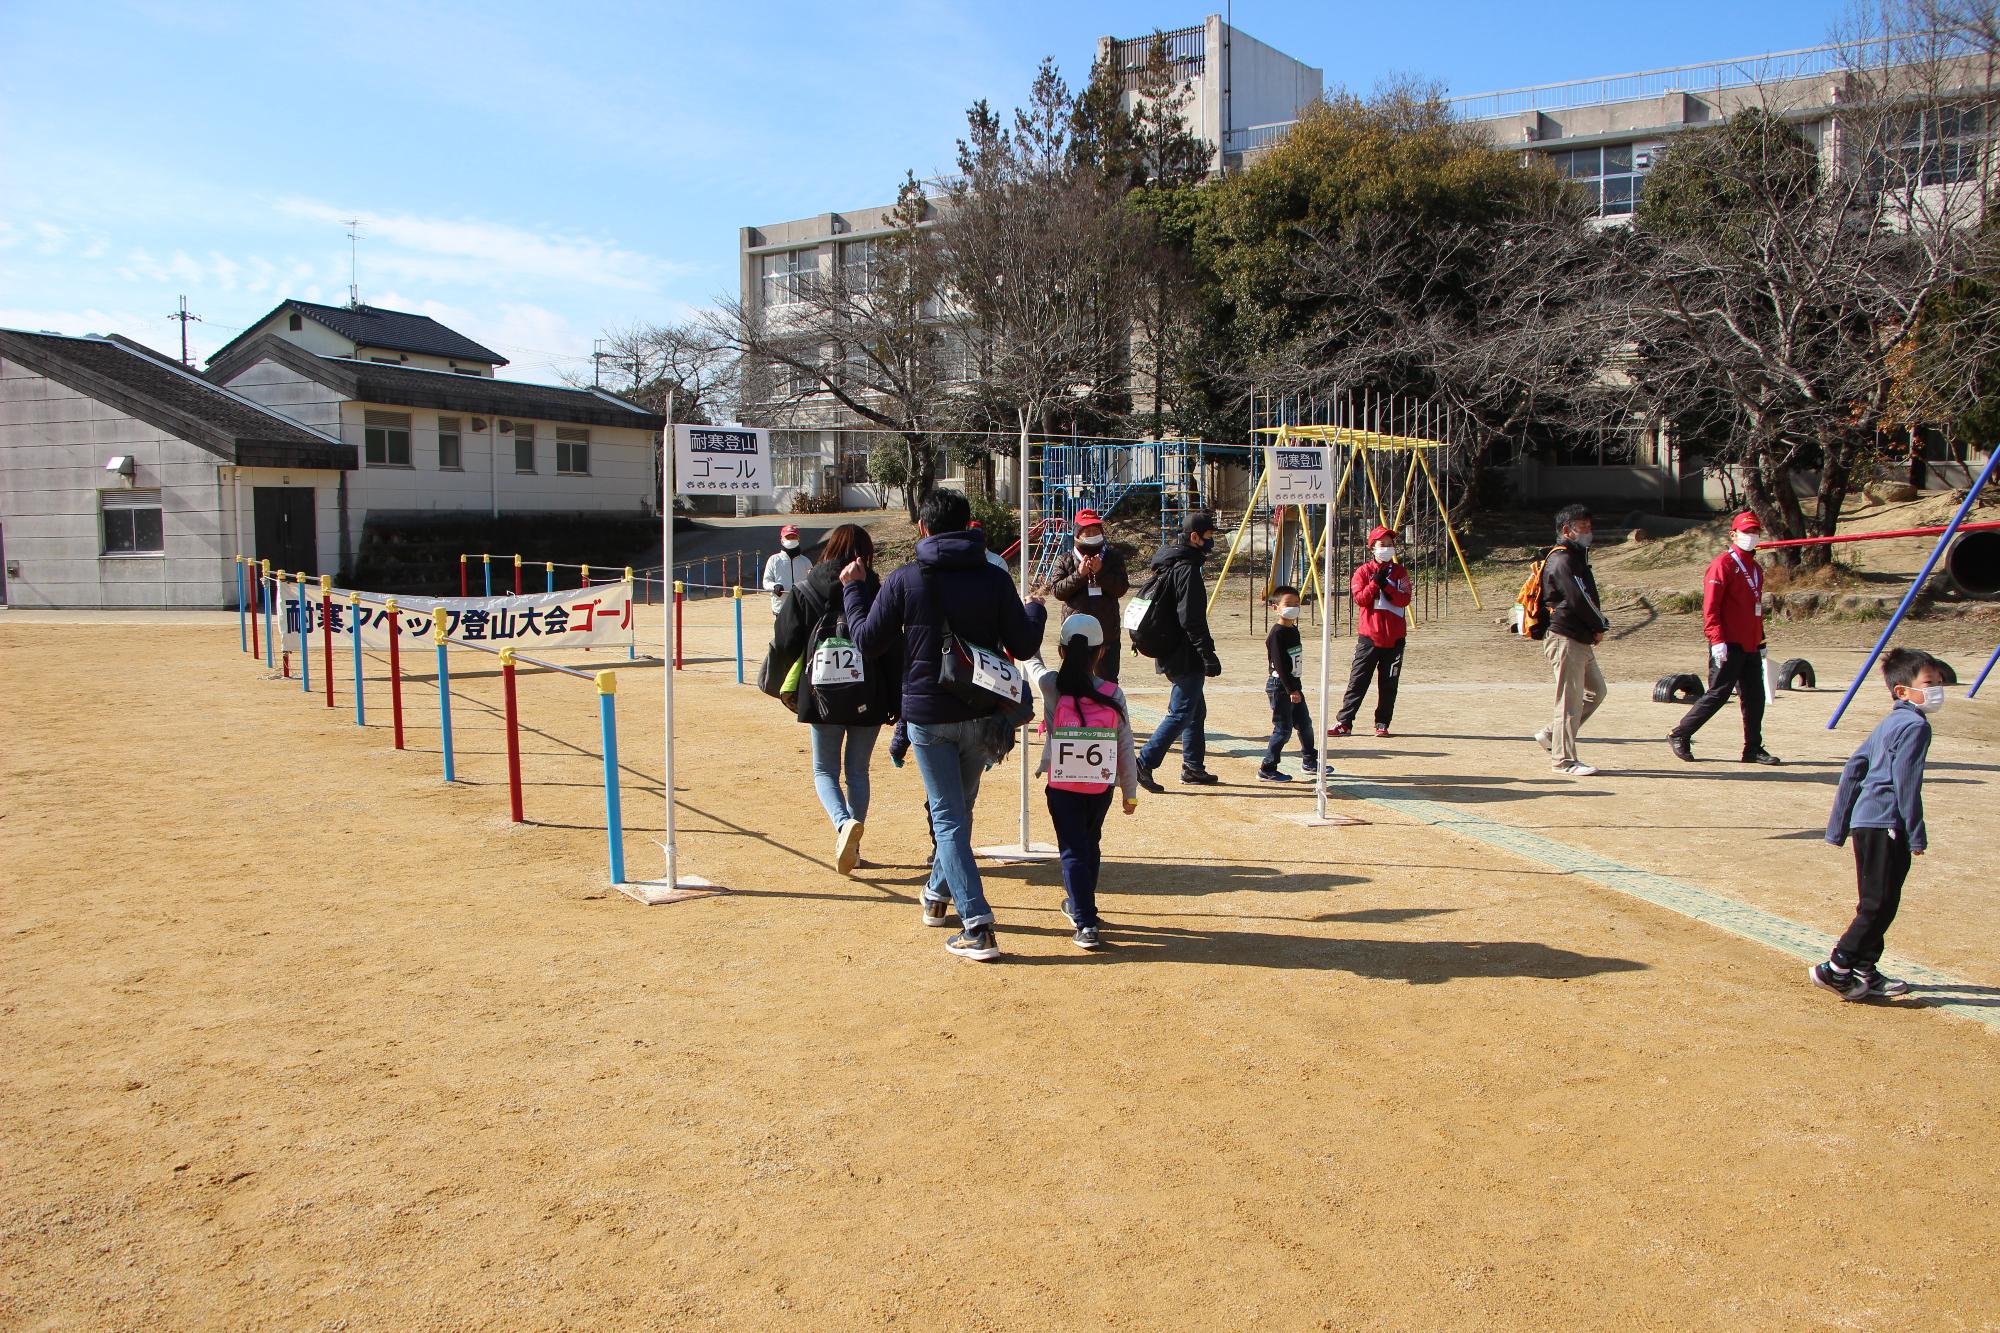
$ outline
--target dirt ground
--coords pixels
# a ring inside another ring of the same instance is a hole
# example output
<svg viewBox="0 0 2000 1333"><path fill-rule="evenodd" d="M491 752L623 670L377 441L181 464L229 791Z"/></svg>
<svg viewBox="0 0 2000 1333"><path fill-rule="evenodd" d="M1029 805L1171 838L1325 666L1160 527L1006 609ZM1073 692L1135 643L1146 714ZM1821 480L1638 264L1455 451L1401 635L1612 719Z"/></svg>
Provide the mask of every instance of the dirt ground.
<svg viewBox="0 0 2000 1333"><path fill-rule="evenodd" d="M334 710L239 654L234 618L0 618L5 932L0 941L0 1323L19 1328L665 1327L2000 1328L1997 1032L1971 1015L2000 1004L1993 811L2000 690L1940 713L1927 799L1934 851L1918 864L1890 950L1958 978L1955 1013L1909 1004L1840 1005L1790 956L1370 799L1337 798L1357 826L1308 828L1309 792L1257 784L1245 748L1266 729L1259 645L1230 597L1212 722L1221 788L1151 797L1109 829L1103 904L1113 946L1094 956L1071 948L1053 866L989 871L1006 961L986 968L949 957L914 905L926 847L917 774L878 758L863 870L841 878L810 783L805 730L736 678L727 603L692 607L678 764L684 868L732 891L650 910L608 890L593 691L566 676L523 676L528 825L508 824L496 678L479 657L455 663L458 784L441 783L434 687L407 679L409 750L390 748L384 663L369 659L368 726L356 728L343 663ZM1556 780L1530 740L1551 693L1536 649L1493 629L1494 604L1415 631L1395 736L1331 742L1345 791L1394 789L1835 933L1852 907L1851 861L1817 841L1840 762L1884 707L1872 683L1837 732L1824 722L1877 626L1828 621L1784 628L1774 647L1815 661L1823 689L1773 704L1774 770L1734 765L1733 712L1714 720L1684 767L1660 740L1678 710L1649 702L1653 677L1700 663L1698 621L1634 614L1605 650L1613 694L1584 739L1597 779ZM661 771L657 664L620 669L627 850L635 873L656 873ZM1907 634L1976 671L2000 623L1961 617ZM979 810L982 841L1013 835L1018 769L993 772ZM745 602L753 672L769 612ZM1165 700L1144 676L1129 683L1141 711Z"/></svg>

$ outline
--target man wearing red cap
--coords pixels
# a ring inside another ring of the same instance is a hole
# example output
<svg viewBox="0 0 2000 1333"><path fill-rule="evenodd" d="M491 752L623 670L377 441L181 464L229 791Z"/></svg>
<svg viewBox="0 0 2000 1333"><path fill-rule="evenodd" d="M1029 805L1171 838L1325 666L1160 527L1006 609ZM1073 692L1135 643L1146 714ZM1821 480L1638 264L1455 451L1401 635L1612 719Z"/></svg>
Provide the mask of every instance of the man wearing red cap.
<svg viewBox="0 0 2000 1333"><path fill-rule="evenodd" d="M1074 518L1072 544L1055 563L1051 578L1051 593L1071 612L1095 616L1104 630L1103 650L1095 674L1109 683L1118 681L1120 656L1120 600L1130 589L1125 557L1108 543L1102 517L1096 510L1087 508L1078 511Z"/></svg>
<svg viewBox="0 0 2000 1333"><path fill-rule="evenodd" d="M780 528L780 551L769 558L763 570L762 585L770 593L773 615L777 613L788 591L803 582L815 563L802 552L801 532L797 526L788 524Z"/></svg>
<svg viewBox="0 0 2000 1333"><path fill-rule="evenodd" d="M1762 604L1763 572L1754 555L1761 536L1761 523L1753 512L1743 511L1732 520L1732 545L1709 565L1704 584L1704 624L1712 662L1709 688L1667 736L1672 752L1683 761L1693 761L1691 738L1727 701L1733 691L1739 696L1744 727L1743 762L1773 765L1781 762L1763 747L1762 724L1766 702L1764 660L1765 637Z"/></svg>
<svg viewBox="0 0 2000 1333"><path fill-rule="evenodd" d="M1370 558L1355 569L1351 581L1351 594L1355 604L1359 632L1346 691L1329 736L1348 736L1373 676L1377 679L1377 702L1374 715L1376 736L1388 737L1398 690L1407 629L1407 609L1412 600L1412 585L1407 567L1398 560L1396 529L1378 525L1369 534Z"/></svg>

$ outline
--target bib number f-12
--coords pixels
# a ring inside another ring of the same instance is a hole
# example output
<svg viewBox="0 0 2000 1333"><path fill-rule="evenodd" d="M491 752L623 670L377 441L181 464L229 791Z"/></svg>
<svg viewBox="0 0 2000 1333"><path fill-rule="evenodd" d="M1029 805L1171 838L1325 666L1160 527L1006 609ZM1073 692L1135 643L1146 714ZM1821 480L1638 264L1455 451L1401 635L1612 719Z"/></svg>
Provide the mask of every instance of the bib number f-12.
<svg viewBox="0 0 2000 1333"><path fill-rule="evenodd" d="M830 637L822 640L814 655L811 678L813 685L824 686L862 683L865 677L861 657L852 642L841 638Z"/></svg>

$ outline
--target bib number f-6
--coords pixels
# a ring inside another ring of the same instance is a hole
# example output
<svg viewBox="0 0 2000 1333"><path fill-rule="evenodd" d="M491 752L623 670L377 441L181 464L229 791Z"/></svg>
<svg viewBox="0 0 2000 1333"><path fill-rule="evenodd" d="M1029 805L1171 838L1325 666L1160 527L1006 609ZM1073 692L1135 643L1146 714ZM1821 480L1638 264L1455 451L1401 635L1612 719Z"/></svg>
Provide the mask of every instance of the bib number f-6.
<svg viewBox="0 0 2000 1333"><path fill-rule="evenodd" d="M814 685L822 686L863 683L864 671L860 655L852 642L841 638L829 637L822 640L814 655L811 679Z"/></svg>
<svg viewBox="0 0 2000 1333"><path fill-rule="evenodd" d="M1019 669L1003 657L973 645L966 645L972 659L972 681L977 687L1017 703L1021 702L1025 694L1025 681Z"/></svg>
<svg viewBox="0 0 2000 1333"><path fill-rule="evenodd" d="M1116 778L1117 733L1115 729L1057 726L1052 733L1050 776L1056 782L1084 784L1111 784Z"/></svg>

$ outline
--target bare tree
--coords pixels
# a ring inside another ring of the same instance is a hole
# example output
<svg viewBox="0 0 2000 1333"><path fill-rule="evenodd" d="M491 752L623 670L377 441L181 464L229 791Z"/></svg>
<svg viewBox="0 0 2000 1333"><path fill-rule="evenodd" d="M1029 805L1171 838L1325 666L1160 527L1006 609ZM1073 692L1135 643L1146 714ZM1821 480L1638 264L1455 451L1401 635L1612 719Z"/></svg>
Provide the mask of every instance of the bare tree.
<svg viewBox="0 0 2000 1333"><path fill-rule="evenodd" d="M614 372L611 383L603 387L651 411L665 414L670 394L676 420L701 425L735 420L739 370L735 350L703 319L655 325L639 324L605 334L599 360ZM567 371L562 378L572 385L598 384L602 376L583 377Z"/></svg>

